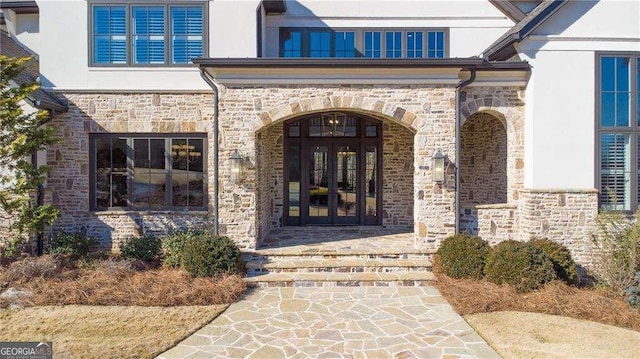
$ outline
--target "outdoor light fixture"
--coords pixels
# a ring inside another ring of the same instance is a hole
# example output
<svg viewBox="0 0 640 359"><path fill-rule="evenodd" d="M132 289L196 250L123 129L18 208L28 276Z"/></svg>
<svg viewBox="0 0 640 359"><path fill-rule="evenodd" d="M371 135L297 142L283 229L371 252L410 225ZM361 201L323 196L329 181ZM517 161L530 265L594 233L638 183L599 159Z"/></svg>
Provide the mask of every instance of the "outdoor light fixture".
<svg viewBox="0 0 640 359"><path fill-rule="evenodd" d="M444 181L445 177L444 169L445 171L445 160L446 156L438 149L432 157L433 161L433 181L441 185Z"/></svg>
<svg viewBox="0 0 640 359"><path fill-rule="evenodd" d="M230 165L232 181L237 184L240 182L240 176L242 167L242 163L243 159L235 149L230 159Z"/></svg>

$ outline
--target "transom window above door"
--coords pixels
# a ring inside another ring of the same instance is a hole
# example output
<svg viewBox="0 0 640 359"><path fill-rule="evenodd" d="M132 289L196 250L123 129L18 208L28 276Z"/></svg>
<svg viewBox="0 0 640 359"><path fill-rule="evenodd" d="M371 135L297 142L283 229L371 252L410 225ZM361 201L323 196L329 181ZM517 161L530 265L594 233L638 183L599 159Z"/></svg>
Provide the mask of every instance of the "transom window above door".
<svg viewBox="0 0 640 359"><path fill-rule="evenodd" d="M332 57L346 57L351 58L356 57L379 58L443 58L448 56L448 31L444 29L352 29L298 28L280 28L280 57L311 57L315 58Z"/></svg>
<svg viewBox="0 0 640 359"><path fill-rule="evenodd" d="M360 117L345 113L335 112L307 116L303 120L293 121L286 125L287 137L292 138L308 137L310 138L333 137L357 138L361 137L370 138L378 138L380 133L380 124L378 121L366 120Z"/></svg>

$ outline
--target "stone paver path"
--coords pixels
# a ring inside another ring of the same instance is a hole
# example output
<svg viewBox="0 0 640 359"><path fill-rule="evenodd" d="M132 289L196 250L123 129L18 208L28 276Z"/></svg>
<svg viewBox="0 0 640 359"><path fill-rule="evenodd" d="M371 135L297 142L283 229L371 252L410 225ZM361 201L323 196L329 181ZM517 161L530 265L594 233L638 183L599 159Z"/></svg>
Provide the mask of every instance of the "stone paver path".
<svg viewBox="0 0 640 359"><path fill-rule="evenodd" d="M254 290L244 299L230 306L223 314L172 349L162 354L161 358L416 358L500 358L480 336L457 314L434 287L325 287L263 288Z"/></svg>

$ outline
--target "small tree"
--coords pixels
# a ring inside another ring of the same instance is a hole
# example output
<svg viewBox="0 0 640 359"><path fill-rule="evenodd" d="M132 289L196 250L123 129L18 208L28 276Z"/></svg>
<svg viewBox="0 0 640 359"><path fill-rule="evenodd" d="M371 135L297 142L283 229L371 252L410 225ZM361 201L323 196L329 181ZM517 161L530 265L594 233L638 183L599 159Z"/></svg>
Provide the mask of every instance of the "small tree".
<svg viewBox="0 0 640 359"><path fill-rule="evenodd" d="M11 229L17 232L16 242L23 241L34 235L42 235L46 226L52 224L57 217L59 211L50 205L36 205L35 196L38 188L44 184L49 167L44 166L34 167L31 160L31 156L39 151L56 142L54 137L55 129L44 125L50 120L47 111L40 111L33 113L24 113L21 107L21 102L30 94L39 89L39 85L35 83L17 84L12 82L23 70L25 65L32 58L12 58L0 55L0 157L2 161L2 169L0 169L0 205L10 223Z"/></svg>

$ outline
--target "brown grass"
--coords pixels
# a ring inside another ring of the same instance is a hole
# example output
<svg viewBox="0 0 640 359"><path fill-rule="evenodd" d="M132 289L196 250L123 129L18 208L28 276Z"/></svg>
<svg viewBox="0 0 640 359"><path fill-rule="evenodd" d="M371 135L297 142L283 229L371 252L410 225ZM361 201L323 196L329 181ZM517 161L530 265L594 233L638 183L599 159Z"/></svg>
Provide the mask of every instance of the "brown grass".
<svg viewBox="0 0 640 359"><path fill-rule="evenodd" d="M603 290L571 287L559 281L555 281L546 285L543 289L528 293L518 293L512 288L508 286L499 286L484 280L453 279L439 272L437 286L442 294L460 315L499 311L511 311L532 312L563 316L597 322L640 331L640 313L629 306L623 299Z"/></svg>
<svg viewBox="0 0 640 359"><path fill-rule="evenodd" d="M36 305L116 305L161 306L206 305L233 303L246 291L247 285L239 275L226 275L213 278L192 278L186 271L175 269L158 269L136 270L126 261L103 260L85 268L66 268L62 263L54 272L49 265L15 264L0 274L0 288L14 287L20 290L32 292L33 296L20 303L27 306ZM44 272L40 273L32 268L45 268ZM45 259L38 259L34 261L49 262Z"/></svg>
<svg viewBox="0 0 640 359"><path fill-rule="evenodd" d="M0 310L0 341L53 341L54 357L67 358L151 358L167 350L209 322L225 309L226 305L210 306L166 307L61 306L28 308L18 311Z"/></svg>

